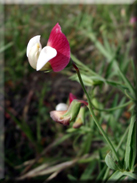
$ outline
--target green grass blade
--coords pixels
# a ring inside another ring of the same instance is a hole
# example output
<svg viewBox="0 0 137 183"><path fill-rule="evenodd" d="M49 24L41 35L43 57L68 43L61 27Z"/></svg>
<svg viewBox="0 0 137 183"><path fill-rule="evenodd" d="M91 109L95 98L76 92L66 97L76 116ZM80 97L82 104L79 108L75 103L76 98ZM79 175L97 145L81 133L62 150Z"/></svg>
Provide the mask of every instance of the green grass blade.
<svg viewBox="0 0 137 183"><path fill-rule="evenodd" d="M132 178L137 180L137 175L131 172L125 172L127 171L123 172L123 175L125 175Z"/></svg>
<svg viewBox="0 0 137 183"><path fill-rule="evenodd" d="M135 116L132 116L129 129L127 140L126 147L124 162L125 162L125 168L126 170L130 170L133 169L133 165L136 157L136 121Z"/></svg>
<svg viewBox="0 0 137 183"><path fill-rule="evenodd" d="M87 66L80 61L71 53L71 58L73 61L84 69L91 73L91 74L96 76L97 74L97 73L93 71Z"/></svg>
<svg viewBox="0 0 137 183"><path fill-rule="evenodd" d="M94 170L94 169L96 165L96 161L94 161L90 162L90 163L82 174L80 178L81 181L90 180L91 175Z"/></svg>
<svg viewBox="0 0 137 183"><path fill-rule="evenodd" d="M118 171L116 171L110 176L108 180L111 181L117 180L118 181L123 175L123 173L117 170Z"/></svg>
<svg viewBox="0 0 137 183"><path fill-rule="evenodd" d="M36 144L31 131L28 125L26 124L24 124L26 123L22 121L21 123L19 120L17 120L15 116L14 116L9 112L11 117L14 121L20 128L31 142L35 145L36 145Z"/></svg>
<svg viewBox="0 0 137 183"><path fill-rule="evenodd" d="M6 49L10 48L13 44L13 42L11 42L1 48L0 49L0 53L5 51Z"/></svg>

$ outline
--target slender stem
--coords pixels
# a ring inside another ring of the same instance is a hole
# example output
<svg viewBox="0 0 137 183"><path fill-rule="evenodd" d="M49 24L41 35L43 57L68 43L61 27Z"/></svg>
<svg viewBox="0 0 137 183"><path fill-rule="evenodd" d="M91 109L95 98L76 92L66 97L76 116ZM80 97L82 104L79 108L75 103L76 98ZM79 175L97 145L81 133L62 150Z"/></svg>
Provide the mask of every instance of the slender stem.
<svg viewBox="0 0 137 183"><path fill-rule="evenodd" d="M81 77L80 72L76 65L73 63L73 67L74 67L76 71L80 82L85 94L86 94L88 102L88 107L91 114L98 128L107 142L114 154L117 161L120 162L118 155L116 151L111 142L105 133L100 124L99 124L97 119L95 115L93 110L91 101L89 96L86 90Z"/></svg>

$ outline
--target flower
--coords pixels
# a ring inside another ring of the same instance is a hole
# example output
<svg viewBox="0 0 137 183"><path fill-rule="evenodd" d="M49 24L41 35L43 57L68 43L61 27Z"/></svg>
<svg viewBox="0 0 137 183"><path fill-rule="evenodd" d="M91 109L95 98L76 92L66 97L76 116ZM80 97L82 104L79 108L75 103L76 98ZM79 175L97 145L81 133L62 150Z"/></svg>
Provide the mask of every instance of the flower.
<svg viewBox="0 0 137 183"><path fill-rule="evenodd" d="M69 125L71 121L74 121L77 116L81 106L81 103L77 100L73 100L70 105L69 104L68 110L58 111L57 110L53 111L50 112L50 115L53 120L64 125Z"/></svg>
<svg viewBox="0 0 137 183"><path fill-rule="evenodd" d="M88 105L88 103L87 102L82 100L78 100L71 92L69 95L69 105L67 105L63 103L61 103L56 106L56 110L50 112L50 115L53 120L64 125L68 125L71 124L69 123L73 121L75 122L73 127L75 128L79 128L84 122L83 118L84 118L85 105ZM84 106L81 107L82 104L84 104Z"/></svg>
<svg viewBox="0 0 137 183"><path fill-rule="evenodd" d="M39 70L48 70L48 71L52 69L54 72L58 72L62 70L68 65L70 58L70 48L69 43L65 35L62 33L60 25L57 23L53 28L51 32L46 46L42 49L42 46L40 42L40 35L34 36L36 37L31 38L27 46L27 50L26 52L29 62L32 67L38 71Z"/></svg>

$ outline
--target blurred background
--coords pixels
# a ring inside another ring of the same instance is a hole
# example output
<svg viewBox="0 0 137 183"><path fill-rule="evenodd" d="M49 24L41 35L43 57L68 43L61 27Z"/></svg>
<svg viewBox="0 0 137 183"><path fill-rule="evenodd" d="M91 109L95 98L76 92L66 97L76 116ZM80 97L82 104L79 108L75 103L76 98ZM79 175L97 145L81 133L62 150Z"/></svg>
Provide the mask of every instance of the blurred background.
<svg viewBox="0 0 137 183"><path fill-rule="evenodd" d="M75 73L70 64L65 70L58 73L51 72L49 73L37 72L30 67L26 54L26 47L30 38L36 35L41 35L42 46L46 46L51 30L58 21L70 44L71 49L71 53L85 65L104 77L108 77L114 73L110 71L111 66L105 57L88 34L92 32L100 43L105 46L110 54L115 54L123 71L128 77L131 82L133 81L133 75L129 63L132 58L136 58L135 43L136 33L136 29L135 25L137 20L135 5L86 5L82 4L76 5L56 5L52 4L38 5L17 5L4 5L4 25L5 27L4 36L6 48L4 52L4 63L5 111L4 115L5 119L5 179L18 178L41 181L49 180L56 181L63 179L67 181L79 180L80 181L95 180L102 167L104 157L109 148L105 146L101 135L87 112L85 120L90 121L93 131L87 131L80 128L74 131L55 122L50 117L49 112L55 109L56 105L61 102L66 103L70 92L80 99L86 99L79 83L72 77ZM120 134L124 132L131 114L129 110L130 106L124 109L109 113L101 113L100 119L105 130L107 127L107 133L111 136L115 135L114 142L118 143ZM95 94L95 104L99 105L101 103L105 104L105 108L114 107L121 101L125 102L126 100L121 94L118 88L102 87ZM88 90L90 93L94 85L87 84ZM109 120L109 126L105 125L108 118ZM117 80L117 76L111 76L113 78ZM28 171L31 175L26 175Z"/></svg>

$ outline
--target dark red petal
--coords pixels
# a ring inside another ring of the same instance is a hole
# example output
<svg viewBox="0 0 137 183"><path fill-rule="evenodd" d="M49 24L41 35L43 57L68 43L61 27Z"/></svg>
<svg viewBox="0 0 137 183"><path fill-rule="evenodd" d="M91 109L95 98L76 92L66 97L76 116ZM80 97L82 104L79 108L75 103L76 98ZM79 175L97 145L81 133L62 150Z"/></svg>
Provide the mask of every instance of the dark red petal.
<svg viewBox="0 0 137 183"><path fill-rule="evenodd" d="M71 103L74 99L77 99L76 96L71 93L69 95L69 101L70 105Z"/></svg>
<svg viewBox="0 0 137 183"><path fill-rule="evenodd" d="M84 104L84 105L88 105L88 102L87 102L83 100L77 100L80 102Z"/></svg>
<svg viewBox="0 0 137 183"><path fill-rule="evenodd" d="M69 43L65 35L62 33L60 25L57 23L53 28L50 34L49 40L48 41L47 46L51 46L51 47L56 49L57 53L57 56L55 57L49 61L54 72L57 72L62 70L68 65L70 58L70 48Z"/></svg>
<svg viewBox="0 0 137 183"><path fill-rule="evenodd" d="M69 95L69 104L71 104L71 102L75 99L77 99L76 96L71 93ZM82 100L77 100L80 102L84 104L84 105L88 105L88 103L86 101Z"/></svg>

